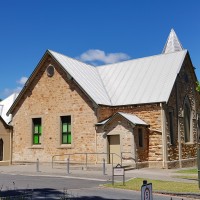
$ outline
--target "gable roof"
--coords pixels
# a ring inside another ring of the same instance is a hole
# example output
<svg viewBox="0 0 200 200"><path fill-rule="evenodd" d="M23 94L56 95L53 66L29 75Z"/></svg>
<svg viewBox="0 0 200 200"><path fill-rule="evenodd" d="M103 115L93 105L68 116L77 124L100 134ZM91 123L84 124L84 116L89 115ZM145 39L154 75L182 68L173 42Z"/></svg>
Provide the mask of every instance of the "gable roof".
<svg viewBox="0 0 200 200"><path fill-rule="evenodd" d="M109 118L103 121L96 124L97 126L100 125L104 125L104 126L110 122L117 116L121 116L125 119L129 121L131 124L136 125L149 126L148 124L138 117L136 115L128 113L118 112L116 113Z"/></svg>
<svg viewBox="0 0 200 200"><path fill-rule="evenodd" d="M109 105L111 104L109 97L106 91L98 72L94 66L87 64L77 60L58 53L50 50L47 50L66 71L90 97L94 100L96 104L100 104Z"/></svg>
<svg viewBox="0 0 200 200"><path fill-rule="evenodd" d="M7 114L10 114L18 103L21 98L40 69L40 65L48 54L52 57L66 73L69 78L73 80L86 95L97 105L118 106L154 103L167 102L171 93L174 83L187 54L189 56L188 50L184 50L173 29L172 28L162 54L143 58L135 59L118 63L100 66L96 67L82 62L64 55L51 50L47 50L26 83L23 89L10 109L9 109Z"/></svg>
<svg viewBox="0 0 200 200"><path fill-rule="evenodd" d="M187 53L187 50L180 51L172 53L158 55L137 59L122 62L113 64L96 67L81 62L50 50L47 50L34 71L27 81L23 89L16 100L6 114L10 114L19 101L20 99L39 70L39 66L46 54L51 55L59 64L64 70L93 101L98 105L118 106L127 105L167 102L175 81Z"/></svg>
<svg viewBox="0 0 200 200"><path fill-rule="evenodd" d="M0 122L2 122L2 123L6 129L9 129L11 126L7 124L1 116L0 117Z"/></svg>
<svg viewBox="0 0 200 200"><path fill-rule="evenodd" d="M6 114L10 108L17 97L18 95L18 93L14 93L2 101L0 103L0 117L2 117L2 118L5 122L6 124L10 124L8 123L12 120L12 116L10 115L7 116Z"/></svg>
<svg viewBox="0 0 200 200"><path fill-rule="evenodd" d="M187 50L166 54L163 54L137 59L132 60L119 63L113 64L97 67L105 88L109 96L113 106L140 104L150 103L165 102L169 101L168 100L175 81L187 53Z"/></svg>

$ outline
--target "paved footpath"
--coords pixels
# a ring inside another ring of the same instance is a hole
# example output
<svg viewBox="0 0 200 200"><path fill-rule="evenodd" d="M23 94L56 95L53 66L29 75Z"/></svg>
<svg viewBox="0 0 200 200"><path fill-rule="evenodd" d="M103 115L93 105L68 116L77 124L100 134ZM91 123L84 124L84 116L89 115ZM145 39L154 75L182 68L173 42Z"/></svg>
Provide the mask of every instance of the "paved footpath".
<svg viewBox="0 0 200 200"><path fill-rule="evenodd" d="M19 165L4 166L0 166L0 173L5 174L23 175L36 176L40 176L61 177L68 177L76 179L94 180L103 181L111 181L112 179L112 172L111 170L107 170L105 176L103 173L102 169L98 167L98 170L94 168L89 168L89 170L82 170L81 167L75 169L71 167L69 171L68 171L65 165L61 166L56 166L52 168L51 164L39 164L39 166L35 164ZM156 169L145 168L141 169L137 169L125 172L125 179L127 180L138 177L146 179L148 178L151 179L163 180L172 181L197 183L197 181L193 180L189 180L177 178L174 177L174 172L178 170L176 169ZM116 182L117 181L122 181L122 177L115 177ZM200 196L196 195L195 199L200 199Z"/></svg>

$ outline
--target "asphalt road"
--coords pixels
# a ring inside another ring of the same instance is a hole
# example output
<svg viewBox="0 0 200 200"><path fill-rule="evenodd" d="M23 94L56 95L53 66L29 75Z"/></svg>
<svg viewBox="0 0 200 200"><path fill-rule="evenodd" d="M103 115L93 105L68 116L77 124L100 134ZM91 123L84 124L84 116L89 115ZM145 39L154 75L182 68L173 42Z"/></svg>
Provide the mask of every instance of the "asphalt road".
<svg viewBox="0 0 200 200"><path fill-rule="evenodd" d="M105 188L98 185L103 184L108 182L104 180L78 179L66 177L35 176L13 175L4 174L0 174L0 193L1 197L4 196L10 196L22 194L27 193L32 195L32 199L45 199L49 200L58 199L63 199L60 197L68 197L68 199L78 199L101 200L110 199L133 200L140 200L141 196L140 192L132 191L128 190L114 189ZM158 195L154 194L153 197L154 200L171 200L171 196ZM180 200L183 198L172 197L173 200Z"/></svg>

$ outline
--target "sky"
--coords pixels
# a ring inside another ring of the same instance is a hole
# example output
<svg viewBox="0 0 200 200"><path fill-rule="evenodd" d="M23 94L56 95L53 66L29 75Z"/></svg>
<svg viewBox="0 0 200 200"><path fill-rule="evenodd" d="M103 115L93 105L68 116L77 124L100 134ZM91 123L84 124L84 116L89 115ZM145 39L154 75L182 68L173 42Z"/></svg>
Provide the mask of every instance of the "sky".
<svg viewBox="0 0 200 200"><path fill-rule="evenodd" d="M0 0L0 99L4 99L14 92L20 92L25 82L39 62L47 49L49 49L94 65L98 65L119 62L125 60L138 58L160 54L163 49L171 29L174 29L183 47L188 50L198 79L200 80L200 0L162 0L79 0Z"/></svg>

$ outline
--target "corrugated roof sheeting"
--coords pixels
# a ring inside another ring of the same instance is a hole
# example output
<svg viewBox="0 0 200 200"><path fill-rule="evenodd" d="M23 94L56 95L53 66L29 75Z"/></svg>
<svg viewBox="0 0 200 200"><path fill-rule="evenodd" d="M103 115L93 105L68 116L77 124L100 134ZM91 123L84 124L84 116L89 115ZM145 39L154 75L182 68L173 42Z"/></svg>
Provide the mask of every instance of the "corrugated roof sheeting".
<svg viewBox="0 0 200 200"><path fill-rule="evenodd" d="M2 118L6 123L6 124L10 124L9 123L12 119L12 117L10 113L8 116L6 114L10 108L17 97L18 95L18 93L14 93L2 101L0 103L0 109L1 107L0 111L0 115Z"/></svg>
<svg viewBox="0 0 200 200"><path fill-rule="evenodd" d="M110 105L110 100L106 92L101 79L95 67L81 62L77 60L68 57L50 50L49 51L55 58L76 81L85 91L97 104L101 104Z"/></svg>
<svg viewBox="0 0 200 200"><path fill-rule="evenodd" d="M135 125L139 125L148 126L148 124L138 117L136 115L128 113L118 112L114 114L114 115L107 119L103 121L96 124L97 125L104 125L111 121L112 121L112 120L115 116L120 115L126 119L130 122Z"/></svg>
<svg viewBox="0 0 200 200"><path fill-rule="evenodd" d="M148 126L148 124L135 115L132 114L119 112L119 114L123 116L125 118L132 123L136 125L143 125Z"/></svg>
<svg viewBox="0 0 200 200"><path fill-rule="evenodd" d="M162 102L167 102L170 94L177 75L179 71L187 51L183 49L183 51L176 52L167 54L163 54L139 59L132 60L119 63L113 64L97 67L97 68L102 79L105 87L113 105L117 106L120 105L126 105L147 103Z"/></svg>

